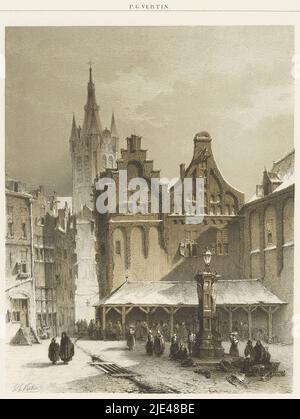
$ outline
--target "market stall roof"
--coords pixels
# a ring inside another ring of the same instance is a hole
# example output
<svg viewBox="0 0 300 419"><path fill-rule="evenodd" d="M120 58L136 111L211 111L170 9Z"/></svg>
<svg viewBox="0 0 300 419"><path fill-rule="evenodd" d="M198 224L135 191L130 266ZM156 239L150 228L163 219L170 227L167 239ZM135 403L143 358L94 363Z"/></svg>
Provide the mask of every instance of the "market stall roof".
<svg viewBox="0 0 300 419"><path fill-rule="evenodd" d="M95 304L95 306L105 305L106 306L133 305L138 306L196 306L198 303L197 289L195 281L148 281L150 282L143 281L139 282L126 282L109 296ZM241 280L219 280L217 291L217 305L221 306L234 305L278 305L286 304L266 288L259 280L253 279L243 279Z"/></svg>

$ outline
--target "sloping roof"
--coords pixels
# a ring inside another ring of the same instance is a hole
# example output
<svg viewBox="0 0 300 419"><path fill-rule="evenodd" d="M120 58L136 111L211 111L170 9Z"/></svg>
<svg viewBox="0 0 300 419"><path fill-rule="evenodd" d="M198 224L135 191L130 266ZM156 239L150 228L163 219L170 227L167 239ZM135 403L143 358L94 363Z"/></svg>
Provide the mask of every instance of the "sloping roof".
<svg viewBox="0 0 300 419"><path fill-rule="evenodd" d="M295 150L290 152L290 153L280 160L276 162L274 162L271 171L267 172L268 177L270 181L274 184L278 184L278 186L273 190L272 194L278 192L283 190L295 184L295 176L294 172L295 160ZM264 197L258 196L256 192L247 202L248 203L255 201ZM267 195L267 196L271 195L271 194Z"/></svg>
<svg viewBox="0 0 300 419"><path fill-rule="evenodd" d="M194 306L198 304L196 281L161 281L151 282L142 281L140 282L126 282L109 296L95 305L138 305L142 306L153 305L181 305ZM217 292L217 305L246 305L269 304L285 304L281 300L272 293L258 280L252 279L248 280L219 280Z"/></svg>

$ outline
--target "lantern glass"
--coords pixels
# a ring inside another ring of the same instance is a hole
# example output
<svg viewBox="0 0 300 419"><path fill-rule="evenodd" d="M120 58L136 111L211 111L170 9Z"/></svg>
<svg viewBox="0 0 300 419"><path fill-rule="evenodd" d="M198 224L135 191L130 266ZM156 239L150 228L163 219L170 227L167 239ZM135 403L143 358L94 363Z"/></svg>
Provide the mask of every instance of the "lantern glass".
<svg viewBox="0 0 300 419"><path fill-rule="evenodd" d="M209 266L211 262L212 254L210 250L208 249L204 252L203 256L204 262L206 266Z"/></svg>

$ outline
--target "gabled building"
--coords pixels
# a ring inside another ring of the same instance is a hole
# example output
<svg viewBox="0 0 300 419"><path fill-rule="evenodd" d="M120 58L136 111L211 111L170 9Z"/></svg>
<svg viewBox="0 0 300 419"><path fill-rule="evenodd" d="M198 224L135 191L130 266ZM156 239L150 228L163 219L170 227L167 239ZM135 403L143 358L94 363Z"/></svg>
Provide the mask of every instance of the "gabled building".
<svg viewBox="0 0 300 419"><path fill-rule="evenodd" d="M236 325L243 323L249 337L267 311L270 315L262 319L266 328L274 309L278 310L284 302L267 289L258 278L250 279L244 276L244 216L242 212L244 204L244 195L229 184L221 174L213 156L212 139L207 132L200 132L194 136L194 151L192 160L187 169L183 163L180 167L180 179L191 178L193 186L192 199L196 196L196 178L204 178L204 220L199 224L187 223L186 212L177 213L172 210L169 214L147 212L138 214L120 214L118 208L125 203L119 201L117 196L117 213L101 214L97 212L96 203L100 192L95 187L95 219L97 247L97 268L100 291L100 302L96 303L96 316L105 329L108 319L112 321L122 320L123 332L131 321L141 320L165 322L170 325L171 334L174 329L174 324L184 321L190 329L197 330L198 310L194 277L203 267L202 254L208 246L213 254L213 267L220 276L220 294L218 300L219 329L226 338ZM141 137L133 135L127 139L127 149L121 151L121 157L117 162L117 168L101 172L99 177L111 178L115 181L117 192L119 188L121 170L127 170L128 183L134 177L144 178L150 186L152 178L158 178L160 173L154 167L153 161L147 158L147 151L142 148ZM262 309L262 313L257 314L258 307ZM130 193L125 201L130 202Z"/></svg>

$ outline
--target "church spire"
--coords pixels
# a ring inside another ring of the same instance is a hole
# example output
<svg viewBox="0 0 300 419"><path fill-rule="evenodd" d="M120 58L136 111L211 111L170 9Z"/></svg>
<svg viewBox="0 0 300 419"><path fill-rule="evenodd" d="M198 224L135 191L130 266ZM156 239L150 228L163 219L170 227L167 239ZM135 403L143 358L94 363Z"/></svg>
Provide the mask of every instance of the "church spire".
<svg viewBox="0 0 300 419"><path fill-rule="evenodd" d="M92 65L90 61L89 66L90 64L89 71L89 83L93 83L92 78Z"/></svg>
<svg viewBox="0 0 300 419"><path fill-rule="evenodd" d="M73 112L72 126L71 128L70 141L73 141L78 139L78 131L75 118L75 114Z"/></svg>
<svg viewBox="0 0 300 419"><path fill-rule="evenodd" d="M119 137L116 125L114 113L113 111L112 116L111 123L111 127L110 132L111 130L111 136L114 137L119 138Z"/></svg>
<svg viewBox="0 0 300 419"><path fill-rule="evenodd" d="M99 107L96 101L95 89L95 85L93 81L92 72L92 67L90 62L89 73L89 80L87 88L87 102L84 108L85 112L83 126L82 131L84 135L102 135L102 128L100 119L99 114Z"/></svg>

